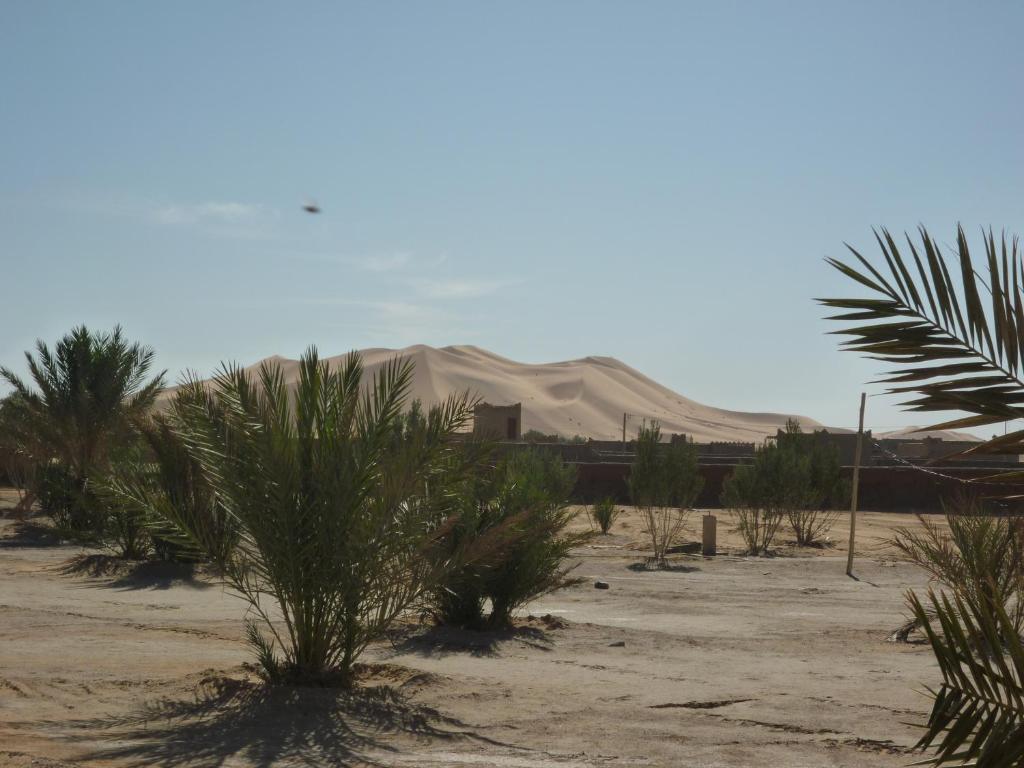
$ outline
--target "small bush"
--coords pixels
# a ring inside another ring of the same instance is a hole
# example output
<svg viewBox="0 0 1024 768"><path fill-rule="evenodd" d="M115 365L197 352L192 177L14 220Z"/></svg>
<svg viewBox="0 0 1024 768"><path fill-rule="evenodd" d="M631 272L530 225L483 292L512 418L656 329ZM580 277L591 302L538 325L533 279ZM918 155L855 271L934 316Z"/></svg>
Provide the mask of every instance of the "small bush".
<svg viewBox="0 0 1024 768"><path fill-rule="evenodd" d="M144 459L118 462L103 484L112 505L125 510L139 510L145 513L137 519L148 533L153 551L159 559L186 562L208 559L220 567L237 544L238 526L218 498L200 463L192 457L184 440L175 427L174 414L167 416L160 415L138 426L147 452ZM184 408L183 393L175 402L176 409Z"/></svg>
<svg viewBox="0 0 1024 768"><path fill-rule="evenodd" d="M998 517L988 514L977 497L962 495L943 503L947 529L919 515L921 529L899 528L892 542L907 560L923 568L937 581L955 593L970 606L982 605L987 611L1006 614L1019 634L1024 628L1024 608L1021 598L1024 593L1024 521L1018 518Z"/></svg>
<svg viewBox="0 0 1024 768"><path fill-rule="evenodd" d="M803 435L797 421L789 420L785 432L780 438L779 449L783 452L787 470L781 478L790 486L779 493L783 497L789 499L786 516L794 533L798 546L815 546L822 540L834 524L838 516L837 507L846 504L849 497L849 484L843 477L837 448L830 442L826 434Z"/></svg>
<svg viewBox="0 0 1024 768"><path fill-rule="evenodd" d="M664 563L669 548L676 543L685 526L686 513L703 486L703 478L698 474L697 453L692 444L680 441L662 445L659 425L654 423L640 428L636 444L636 457L630 471L629 486L632 500L643 516L645 531L651 538L654 562Z"/></svg>
<svg viewBox="0 0 1024 768"><path fill-rule="evenodd" d="M614 522L623 511L617 507L612 499L607 497L593 505L590 509L590 514L592 521L598 528L602 534L608 534Z"/></svg>
<svg viewBox="0 0 1024 768"><path fill-rule="evenodd" d="M563 562L571 550L585 539L587 535L564 533L573 516L568 504L568 498L575 482L575 472L556 456L533 450L511 453L497 465L489 477L476 477L464 484L461 494L460 511L448 535L443 557L463 561L463 566L450 570L435 593L435 614L442 623L473 627L503 628L509 625L515 610L530 601L574 582ZM484 620L484 608L487 601L491 604L491 615Z"/></svg>
<svg viewBox="0 0 1024 768"><path fill-rule="evenodd" d="M780 526L790 512L806 504L808 495L808 463L806 458L783 446L770 442L757 449L753 464L738 466L724 484L722 498L723 505L736 511L738 519L736 531L741 535L746 545L748 554L759 555L768 553Z"/></svg>
<svg viewBox="0 0 1024 768"><path fill-rule="evenodd" d="M77 539L96 539L102 536L105 521L97 500L89 487L64 465L57 462L51 462L38 467L34 475L36 497L41 511L51 518L55 527L61 532Z"/></svg>

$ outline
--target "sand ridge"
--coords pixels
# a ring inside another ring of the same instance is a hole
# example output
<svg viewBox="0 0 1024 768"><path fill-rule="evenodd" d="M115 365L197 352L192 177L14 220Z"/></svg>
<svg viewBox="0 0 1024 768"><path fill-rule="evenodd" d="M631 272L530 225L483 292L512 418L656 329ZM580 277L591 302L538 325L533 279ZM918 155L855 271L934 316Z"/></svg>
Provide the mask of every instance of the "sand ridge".
<svg viewBox="0 0 1024 768"><path fill-rule="evenodd" d="M541 364L519 363L472 345L436 347L416 345L401 349L373 348L360 350L367 375L375 373L382 365L398 356L410 359L416 364L411 396L428 405L440 401L451 393L466 390L485 401L497 405L523 403L523 431L536 430L546 433L609 440L621 439L623 414L631 414L627 429L634 434L644 419L659 421L664 433L685 433L698 442L725 441L760 442L785 424L788 418L796 418L806 430L821 424L805 416L769 412L757 413L723 409L696 402L664 386L615 358L598 356ZM280 365L287 381L293 386L298 376L298 361L277 356L266 359ZM326 359L333 366L342 364L346 354ZM246 368L255 372L260 362Z"/></svg>

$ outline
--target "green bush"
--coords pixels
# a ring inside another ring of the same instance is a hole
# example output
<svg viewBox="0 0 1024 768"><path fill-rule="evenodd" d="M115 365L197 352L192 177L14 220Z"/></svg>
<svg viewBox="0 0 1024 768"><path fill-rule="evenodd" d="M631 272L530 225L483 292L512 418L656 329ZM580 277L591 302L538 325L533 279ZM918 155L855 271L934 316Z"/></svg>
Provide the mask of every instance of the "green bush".
<svg viewBox="0 0 1024 768"><path fill-rule="evenodd" d="M107 511L97 506L93 481L107 470L119 452L130 450L136 437L135 423L147 414L163 385L163 373L146 380L154 355L152 349L126 341L119 326L110 333L95 333L80 325L60 339L53 350L39 340L35 356L26 353L32 386L7 368L0 368L0 376L13 387L17 413L15 436L20 456L41 469L37 491L41 507L62 528L73 533L101 538L106 534Z"/></svg>
<svg viewBox="0 0 1024 768"><path fill-rule="evenodd" d="M575 472L556 456L532 449L509 454L486 476L477 476L463 484L460 495L459 514L447 541L446 557L455 558L460 551L467 562L449 572L435 593L435 613L440 622L462 626L500 628L508 626L516 609L536 598L574 582L563 562L572 549L586 538L586 534L569 534L564 531L574 515L567 502L575 482ZM485 621L484 612L487 600L491 606L491 612Z"/></svg>
<svg viewBox="0 0 1024 768"><path fill-rule="evenodd" d="M311 349L300 360L298 383L292 391L278 365L265 362L254 376L236 367L225 368L209 386L196 381L186 384L174 406L174 418L189 457L238 533L227 553L217 554L196 517L177 513L164 490L138 500L160 499L164 507L148 504L150 513L173 521L181 537L218 559L226 583L247 600L254 622L246 630L267 679L275 683L351 686L355 659L399 616L417 605L451 563L432 554L436 543L448 533L454 496L449 490L453 434L469 422L472 408L468 396L451 397L397 437L412 378L412 363L396 359L382 366L364 393L362 362L355 353L334 371Z"/></svg>
<svg viewBox="0 0 1024 768"><path fill-rule="evenodd" d="M704 480L699 474L697 452L692 444L681 440L662 445L660 428L657 423L641 426L636 443L636 456L630 470L629 485L632 501L642 514L646 532L651 538L654 562L664 563L668 551L677 541L684 529L687 511L699 494Z"/></svg>
<svg viewBox="0 0 1024 768"><path fill-rule="evenodd" d="M838 516L837 508L848 503L850 485L842 476L838 449L829 439L825 432L803 435L798 422L789 419L785 433L780 438L779 449L796 453L790 459L796 466L782 477L792 484L789 495L796 500L786 509L786 515L799 546L813 546L818 544L833 526Z"/></svg>
<svg viewBox="0 0 1024 768"><path fill-rule="evenodd" d="M607 497L594 504L590 509L590 515L593 522L603 534L608 534L614 522L621 513L621 509L616 506L613 499Z"/></svg>
<svg viewBox="0 0 1024 768"><path fill-rule="evenodd" d="M945 529L919 514L920 529L898 528L892 543L907 560L925 569L933 579L955 593L970 605L984 605L988 612L1006 614L1019 634L1024 628L1024 603L1020 600L1024 593L1024 519L992 516L977 497L961 495L948 502L944 501Z"/></svg>
<svg viewBox="0 0 1024 768"><path fill-rule="evenodd" d="M747 554L756 555L769 553L780 526L791 512L808 506L811 495L809 460L806 456L786 445L768 442L756 450L753 464L738 466L723 485L722 505L737 512L737 531L745 541Z"/></svg>

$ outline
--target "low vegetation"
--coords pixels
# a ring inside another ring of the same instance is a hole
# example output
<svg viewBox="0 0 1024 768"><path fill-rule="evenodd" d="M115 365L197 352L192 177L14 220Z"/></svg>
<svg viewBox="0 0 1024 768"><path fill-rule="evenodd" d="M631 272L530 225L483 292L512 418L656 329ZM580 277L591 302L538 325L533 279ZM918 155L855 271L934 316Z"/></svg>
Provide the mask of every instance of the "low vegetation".
<svg viewBox="0 0 1024 768"><path fill-rule="evenodd" d="M989 615L1005 614L1018 634L1024 629L1024 552L1024 520L1014 517L993 516L977 496L961 495L945 503L945 527L919 515L919 527L898 529L893 543L906 559L927 571L935 581L969 605L984 605ZM903 630L904 636L910 630L921 625L915 620Z"/></svg>
<svg viewBox="0 0 1024 768"><path fill-rule="evenodd" d="M837 508L847 505L850 490L849 484L843 477L837 448L828 438L827 433L804 434L797 421L788 420L785 431L780 437L781 447L791 452L784 458L791 468L782 476L793 486L785 495L794 501L786 510L786 517L798 546L820 546L833 526L838 516Z"/></svg>
<svg viewBox="0 0 1024 768"><path fill-rule="evenodd" d="M592 522L602 534L607 535L615 521L623 511L617 506L612 498L606 497L589 507L589 514Z"/></svg>
<svg viewBox="0 0 1024 768"><path fill-rule="evenodd" d="M677 543L685 527L687 513L703 486L703 480L698 471L696 450L693 445L681 440L662 445L660 426L656 423L641 426L636 443L636 455L630 471L629 487L634 506L641 512L645 530L651 541L652 561L657 564L664 564L670 548Z"/></svg>
<svg viewBox="0 0 1024 768"><path fill-rule="evenodd" d="M15 391L3 409L4 429L18 445L12 452L41 507L61 530L77 537L104 540L113 524L115 541L123 538L124 531L96 491L96 481L116 463L135 449L138 423L146 419L163 384L163 373L148 378L154 354L152 349L127 341L119 327L110 333L95 333L81 325L60 339L52 351L42 340L37 343L36 354L25 353L32 383L25 382L8 368L0 368L0 375Z"/></svg>
<svg viewBox="0 0 1024 768"><path fill-rule="evenodd" d="M463 560L463 565L449 569L435 591L434 615L442 623L474 628L500 629L510 626L514 610L534 599L575 582L563 562L572 549L584 541L587 535L566 532L574 514L569 505L569 497L575 482L575 472L557 456L534 450L520 450L507 455L492 469L476 473L458 489L458 512L442 551L444 557ZM490 604L490 614L485 616L486 604Z"/></svg>
<svg viewBox="0 0 1024 768"><path fill-rule="evenodd" d="M835 506L848 494L847 483L842 478L837 451L822 434L804 435L797 423L791 420L783 434L758 448L751 464L738 466L723 485L722 505L734 509L737 515L737 530L743 538L749 554L758 555L769 553L781 527L788 521L798 546L815 546L820 544L836 520Z"/></svg>
<svg viewBox="0 0 1024 768"><path fill-rule="evenodd" d="M312 349L301 358L299 381L293 399L278 365L265 363L254 377L235 367L224 368L209 388L196 382L187 385L175 403L174 417L188 454L239 533L227 551L210 550L206 515L192 515L195 505L174 505L166 488L157 484L114 484L124 504L149 509L217 563L227 583L248 601L252 617L247 632L266 678L275 683L352 685L354 663L368 643L379 636L399 615L416 605L450 565L429 555L447 532L453 499L450 468L451 436L466 423L472 410L467 396L454 397L414 422L406 422L404 440L392 439L401 423L412 374L411 363L394 361L380 369L367 395L360 394L364 369L354 353L340 370L331 371Z"/></svg>
<svg viewBox="0 0 1024 768"><path fill-rule="evenodd" d="M832 258L829 263L871 296L821 299L822 304L840 312L831 319L854 323L840 332L850 337L843 347L893 365L885 380L894 394L915 396L906 405L917 412L960 411L963 415L931 428L955 429L1017 422L1024 417L1024 292L1020 289L1024 266L1016 239L983 232L984 257L975 265L964 230L958 226L951 270L939 244L922 226L917 242L907 234L905 253L889 231L875 233L886 266L880 269L851 247L857 267ZM917 624L925 630L942 675L942 684L932 692L933 707L918 746L931 751L928 762L935 765L972 765L982 768L1010 768L1024 761L1024 648L1020 642L1021 552L1019 520L984 517L974 506L962 504L948 511L949 534L928 523L920 534L905 532L896 541L906 555L927 569L946 589L941 595L930 592L924 601L912 592L907 596ZM1024 454L1024 430L1015 430L978 444L971 452ZM1014 470L1001 473L1001 480L1021 481L1024 473Z"/></svg>

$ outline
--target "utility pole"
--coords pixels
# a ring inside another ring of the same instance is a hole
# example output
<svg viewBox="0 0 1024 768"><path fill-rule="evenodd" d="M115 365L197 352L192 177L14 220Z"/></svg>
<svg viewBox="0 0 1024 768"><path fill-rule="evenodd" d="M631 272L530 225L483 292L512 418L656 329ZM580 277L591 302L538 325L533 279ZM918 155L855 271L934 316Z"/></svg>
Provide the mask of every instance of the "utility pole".
<svg viewBox="0 0 1024 768"><path fill-rule="evenodd" d="M862 392L860 403L859 423L855 453L852 483L850 522L850 528L846 574L853 578L853 566L855 543L856 516L858 505L859 474L862 457L863 431L866 394Z"/></svg>
<svg viewBox="0 0 1024 768"><path fill-rule="evenodd" d="M623 412L622 437L622 452L625 453L626 451L626 431L627 413Z"/></svg>

